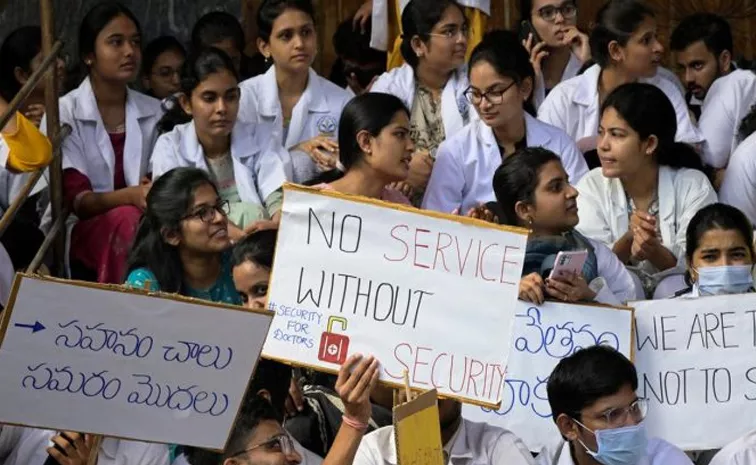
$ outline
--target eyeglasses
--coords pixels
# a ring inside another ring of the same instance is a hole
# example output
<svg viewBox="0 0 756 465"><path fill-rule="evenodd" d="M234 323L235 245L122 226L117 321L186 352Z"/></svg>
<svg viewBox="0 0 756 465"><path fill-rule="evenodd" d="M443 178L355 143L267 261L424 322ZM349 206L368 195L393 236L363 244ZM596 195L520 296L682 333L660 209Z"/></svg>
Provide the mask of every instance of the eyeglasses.
<svg viewBox="0 0 756 465"><path fill-rule="evenodd" d="M554 22L556 18L557 13L561 13L562 17L566 19L573 19L577 14L577 7L575 3L570 2L559 5L561 6L548 5L541 8L537 11L538 15L544 20L548 22Z"/></svg>
<svg viewBox="0 0 756 465"><path fill-rule="evenodd" d="M430 33L427 35L432 36L441 37L446 39L451 40L459 38L468 38L470 33L468 25L466 24L460 27L451 27L439 33Z"/></svg>
<svg viewBox="0 0 756 465"><path fill-rule="evenodd" d="M217 212L224 216L228 216L230 212L230 201L224 200L213 206L207 205L203 205L195 211L184 216L182 219L198 218L205 223L210 223L214 220L216 211Z"/></svg>
<svg viewBox="0 0 756 465"><path fill-rule="evenodd" d="M480 105L484 99L493 105L498 105L502 103L504 94L517 83L513 80L510 84L503 88L497 89L491 89L485 92L481 92L472 86L467 89L464 94L469 101L474 105Z"/></svg>
<svg viewBox="0 0 756 465"><path fill-rule="evenodd" d="M180 77L180 69L175 69L168 67L160 68L152 75L165 79L173 78L174 75Z"/></svg>
<svg viewBox="0 0 756 465"><path fill-rule="evenodd" d="M639 398L628 406L612 409L605 412L600 415L600 418L604 420L609 427L617 427L625 424L630 416L635 422L640 422L645 419L648 411L648 400L644 398Z"/></svg>
<svg viewBox="0 0 756 465"><path fill-rule="evenodd" d="M281 452L285 455L289 455L295 452L295 451L292 439L287 434L283 433L282 434L275 436L264 442L241 451L228 457L231 458L253 451L260 448L264 448L272 451Z"/></svg>

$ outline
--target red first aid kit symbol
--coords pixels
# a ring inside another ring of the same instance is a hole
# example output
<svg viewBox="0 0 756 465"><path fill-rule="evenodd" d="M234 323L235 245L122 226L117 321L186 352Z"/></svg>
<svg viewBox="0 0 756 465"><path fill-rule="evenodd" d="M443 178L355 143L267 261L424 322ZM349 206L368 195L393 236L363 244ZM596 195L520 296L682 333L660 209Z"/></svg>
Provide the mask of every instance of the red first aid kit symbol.
<svg viewBox="0 0 756 465"><path fill-rule="evenodd" d="M349 337L345 335L332 332L334 323L339 323L343 332L347 329L347 320L342 317L331 316L328 320L327 325L327 331L322 333L318 357L319 360L340 365L344 363L347 357L349 344Z"/></svg>

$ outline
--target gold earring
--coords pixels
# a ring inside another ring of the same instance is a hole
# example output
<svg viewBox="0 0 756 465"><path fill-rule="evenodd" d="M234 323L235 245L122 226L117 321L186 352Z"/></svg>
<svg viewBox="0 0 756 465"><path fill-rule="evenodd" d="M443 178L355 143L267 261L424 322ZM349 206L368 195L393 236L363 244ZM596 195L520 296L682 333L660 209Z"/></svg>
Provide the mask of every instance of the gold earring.
<svg viewBox="0 0 756 465"><path fill-rule="evenodd" d="M530 216L528 219L528 226L531 231L533 228L533 220Z"/></svg>

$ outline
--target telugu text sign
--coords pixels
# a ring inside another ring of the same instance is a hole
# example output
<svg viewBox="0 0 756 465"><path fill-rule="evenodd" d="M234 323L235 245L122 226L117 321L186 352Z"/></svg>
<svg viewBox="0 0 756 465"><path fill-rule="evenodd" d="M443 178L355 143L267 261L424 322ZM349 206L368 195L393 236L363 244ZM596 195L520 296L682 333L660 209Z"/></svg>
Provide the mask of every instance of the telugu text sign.
<svg viewBox="0 0 756 465"><path fill-rule="evenodd" d="M719 448L753 429L756 410L756 303L756 294L636 302L636 364L639 375L638 395L649 399L649 413L646 421L650 436L658 436L686 450L698 450Z"/></svg>
<svg viewBox="0 0 756 465"><path fill-rule="evenodd" d="M502 405L498 411L472 406L465 406L464 416L470 420L487 422L508 429L521 437L532 451L539 451L543 446L559 440L559 433L552 419L546 388L549 375L558 362L581 348L601 344L611 346L631 358L633 313L631 309L549 302L539 306L518 300L515 324L513 349L510 355L502 392Z"/></svg>
<svg viewBox="0 0 756 465"><path fill-rule="evenodd" d="M59 430L76 431L155 442L190 445L220 450L224 448L265 339L273 315L198 301L114 290L94 285L18 275L14 284L14 293L4 315L0 351L0 422Z"/></svg>
<svg viewBox="0 0 756 465"><path fill-rule="evenodd" d="M510 347L515 304L527 237L524 230L504 228L477 221L392 206L376 201L286 186L268 306L277 313L264 349L264 356L335 372L350 353L374 354L382 364L381 381L401 385L406 369L412 386L419 389L438 389L440 395L492 406L499 401L499 388Z"/></svg>

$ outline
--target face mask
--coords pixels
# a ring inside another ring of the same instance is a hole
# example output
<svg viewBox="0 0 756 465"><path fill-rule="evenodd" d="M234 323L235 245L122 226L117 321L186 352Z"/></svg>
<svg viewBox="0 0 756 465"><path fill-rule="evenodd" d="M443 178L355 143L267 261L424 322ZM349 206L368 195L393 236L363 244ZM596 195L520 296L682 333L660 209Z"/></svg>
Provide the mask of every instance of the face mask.
<svg viewBox="0 0 756 465"><path fill-rule="evenodd" d="M595 460L604 465L637 465L642 457L646 454L647 446L647 439L645 426L642 422L633 426L602 430L592 431L580 423L575 420L579 425L588 431L592 432L596 438L598 449L596 452L592 451L581 441L580 442L588 454L592 456Z"/></svg>
<svg viewBox="0 0 756 465"><path fill-rule="evenodd" d="M718 295L747 293L753 286L752 265L737 265L735 266L726 266L706 267L697 269L698 275L698 287L701 295Z"/></svg>

